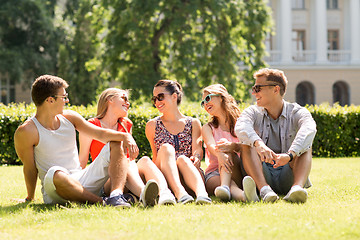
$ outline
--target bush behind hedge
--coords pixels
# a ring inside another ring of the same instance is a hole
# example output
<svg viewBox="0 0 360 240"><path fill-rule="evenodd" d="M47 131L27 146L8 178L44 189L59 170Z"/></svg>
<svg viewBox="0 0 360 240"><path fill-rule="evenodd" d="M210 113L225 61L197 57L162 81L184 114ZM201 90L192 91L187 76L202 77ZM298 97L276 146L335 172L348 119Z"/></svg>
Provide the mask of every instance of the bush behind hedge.
<svg viewBox="0 0 360 240"><path fill-rule="evenodd" d="M339 157L360 156L360 106L348 106L342 107L338 105L331 106L327 104L323 104L318 106L309 106L307 107L316 121L318 131L313 144L313 155L317 157ZM0 105L0 135L1 139L0 148L0 164L17 165L21 163L16 154L14 147L13 135L17 127L27 119L33 116L36 110L33 104L28 105L22 104ZM145 126L147 121L159 115L158 111L149 104L145 103L140 105L132 106L129 112L129 117L133 122L133 135L140 149L140 156L146 155L151 156L151 149L145 135ZM207 113L201 108L199 103L195 102L184 102L180 107L181 112L186 115L198 118L203 124L206 123L209 117ZM82 106L70 106L66 109L71 109L81 114L84 118L88 119L94 117L96 113L96 106L90 105L86 107ZM241 108L243 109L247 106L242 104Z"/></svg>

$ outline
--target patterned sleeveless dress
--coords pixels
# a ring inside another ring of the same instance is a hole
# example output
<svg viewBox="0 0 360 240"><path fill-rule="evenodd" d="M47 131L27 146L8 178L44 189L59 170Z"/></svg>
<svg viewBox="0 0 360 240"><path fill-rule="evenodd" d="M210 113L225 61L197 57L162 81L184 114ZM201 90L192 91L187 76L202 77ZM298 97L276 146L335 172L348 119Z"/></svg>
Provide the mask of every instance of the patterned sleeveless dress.
<svg viewBox="0 0 360 240"><path fill-rule="evenodd" d="M160 117L157 117L156 120L155 135L154 140L157 151L159 151L160 148L162 144L167 143L171 144L175 149L176 156L176 160L179 156L184 155L187 157L191 157L192 155L192 120L191 116L186 118L186 123L183 131L178 133L179 134L174 135L168 132L168 131L164 125Z"/></svg>

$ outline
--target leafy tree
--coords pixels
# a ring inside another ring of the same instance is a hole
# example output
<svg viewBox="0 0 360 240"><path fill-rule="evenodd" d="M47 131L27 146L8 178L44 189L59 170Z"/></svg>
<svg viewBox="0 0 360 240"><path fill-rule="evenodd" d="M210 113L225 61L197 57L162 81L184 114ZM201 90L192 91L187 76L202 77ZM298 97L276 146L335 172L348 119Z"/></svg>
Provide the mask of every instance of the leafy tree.
<svg viewBox="0 0 360 240"><path fill-rule="evenodd" d="M107 50L105 57L106 64L113 78L121 82L125 87L134 89L133 94L137 97L143 94L150 94L153 86L158 80L163 78L176 79L182 84L188 97L195 99L198 95L202 87L215 83L223 83L233 95L239 98L245 97L247 93L246 80L250 81L252 72L263 65L264 46L263 42L270 29L271 22L268 8L263 0L191 0L103 0L104 6L111 10L108 26L109 33L106 37Z"/></svg>
<svg viewBox="0 0 360 240"><path fill-rule="evenodd" d="M84 0L80 1L68 1L61 16L63 19L59 20L60 26L66 32L66 38L61 45L59 49L59 69L58 74L69 82L70 86L68 90L70 95L70 100L72 104L80 104L85 105L90 103L95 100L98 87L102 84L101 81L105 79L106 71L103 75L101 72L101 62L98 61L102 49L100 40L98 36L104 29L101 20L104 14L104 9L98 5L97 0Z"/></svg>
<svg viewBox="0 0 360 240"><path fill-rule="evenodd" d="M2 0L0 7L0 74L9 76L12 81L18 81L24 78L32 81L34 76L46 73L54 73L56 64L56 56L58 47L57 43L58 35L52 21L54 13L55 0Z"/></svg>

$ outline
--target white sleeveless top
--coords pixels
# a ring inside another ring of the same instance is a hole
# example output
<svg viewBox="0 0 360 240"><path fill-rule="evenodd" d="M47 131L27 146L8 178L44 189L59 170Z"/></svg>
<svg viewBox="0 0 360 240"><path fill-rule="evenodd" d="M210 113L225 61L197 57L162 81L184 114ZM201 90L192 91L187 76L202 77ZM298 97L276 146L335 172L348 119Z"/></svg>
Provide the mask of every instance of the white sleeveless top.
<svg viewBox="0 0 360 240"><path fill-rule="evenodd" d="M45 176L47 172L51 167L56 166L60 166L65 168L71 172L69 173L73 173L81 170L80 164L78 156L78 151L76 141L76 131L72 123L67 119L60 114L56 116L60 122L60 127L55 130L49 130L43 127L35 117L30 118L35 124L37 128L39 135L39 140L38 145L34 147L34 155L36 166L38 170L39 178L42 184Z"/></svg>

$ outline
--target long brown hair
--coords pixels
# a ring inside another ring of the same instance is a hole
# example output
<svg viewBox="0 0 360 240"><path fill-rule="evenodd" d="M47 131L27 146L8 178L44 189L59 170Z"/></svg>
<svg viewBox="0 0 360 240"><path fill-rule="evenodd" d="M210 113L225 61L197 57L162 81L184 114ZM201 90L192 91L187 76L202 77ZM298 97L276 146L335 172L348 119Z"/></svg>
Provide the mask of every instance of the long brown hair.
<svg viewBox="0 0 360 240"><path fill-rule="evenodd" d="M112 99L112 98L116 96L120 96L120 94L125 93L128 95L129 91L116 88L108 88L102 92L99 98L97 106L97 114L96 118L101 119L104 117L107 111L108 107L108 101Z"/></svg>
<svg viewBox="0 0 360 240"><path fill-rule="evenodd" d="M226 114L225 121L228 125L230 129L230 132L232 136L236 137L234 130L237 118L240 116L241 112L234 98L230 95L225 87L221 84L215 84L207 87L203 89L203 94L209 93L210 94L219 94L222 100L221 102L221 106ZM216 128L219 126L219 122L218 117L214 116L211 116L209 123L212 126Z"/></svg>

